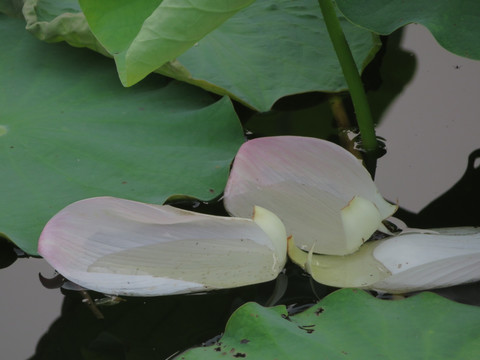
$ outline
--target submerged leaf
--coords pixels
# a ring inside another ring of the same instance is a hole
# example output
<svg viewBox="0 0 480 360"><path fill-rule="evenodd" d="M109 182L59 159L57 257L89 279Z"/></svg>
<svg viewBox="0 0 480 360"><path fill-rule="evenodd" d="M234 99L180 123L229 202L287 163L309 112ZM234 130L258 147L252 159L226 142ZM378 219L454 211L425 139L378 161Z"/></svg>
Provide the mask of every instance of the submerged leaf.
<svg viewBox="0 0 480 360"><path fill-rule="evenodd" d="M314 246L314 253L344 255L353 252L381 226L381 221L394 213L397 207L388 203L381 196L367 171L354 156L339 146L327 141L307 137L282 136L255 139L243 144L236 156L224 195L225 208L234 216L249 217L252 206L259 205L277 214L285 225L289 235L293 235L298 245L305 250L310 250Z"/></svg>
<svg viewBox="0 0 480 360"><path fill-rule="evenodd" d="M346 256L311 255L295 246L294 240L290 239L288 245L288 253L293 262L297 264L310 273L316 281L326 285L338 287L356 287L391 293L402 293L451 286L480 280L480 229L474 228L445 228L435 229L437 233L407 233L387 238L383 240L366 242L357 252Z"/></svg>
<svg viewBox="0 0 480 360"><path fill-rule="evenodd" d="M235 287L273 280L283 268L286 260L286 233L279 219L267 210L257 207L252 220L206 215L178 209L170 206L161 206L108 197L85 199L68 206L52 218L46 226L40 238L38 252L66 278L84 287L109 294L150 296L185 293Z"/></svg>

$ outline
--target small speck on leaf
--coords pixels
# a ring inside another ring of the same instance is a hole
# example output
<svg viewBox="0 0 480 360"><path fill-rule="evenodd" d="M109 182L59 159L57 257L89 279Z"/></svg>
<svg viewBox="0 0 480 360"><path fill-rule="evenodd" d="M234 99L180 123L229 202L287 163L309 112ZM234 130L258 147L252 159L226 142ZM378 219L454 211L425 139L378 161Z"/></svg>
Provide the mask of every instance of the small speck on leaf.
<svg viewBox="0 0 480 360"><path fill-rule="evenodd" d="M319 316L320 314L324 312L324 308L321 307L319 308L315 311L315 315Z"/></svg>
<svg viewBox="0 0 480 360"><path fill-rule="evenodd" d="M316 330L312 328L316 325L305 325L303 326L297 326L301 329L304 330L309 334L314 332Z"/></svg>

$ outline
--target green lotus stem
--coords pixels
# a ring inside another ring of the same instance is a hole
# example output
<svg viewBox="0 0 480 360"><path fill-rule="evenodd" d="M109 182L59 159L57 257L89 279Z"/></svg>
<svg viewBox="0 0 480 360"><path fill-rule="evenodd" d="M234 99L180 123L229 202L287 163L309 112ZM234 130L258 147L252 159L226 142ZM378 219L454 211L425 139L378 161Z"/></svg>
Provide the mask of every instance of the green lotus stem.
<svg viewBox="0 0 480 360"><path fill-rule="evenodd" d="M356 65L337 16L332 0L318 0L324 19L328 32L336 53L349 89L355 111L364 149L368 152L373 151L377 149L377 142L374 125L372 118L370 109L360 76Z"/></svg>
<svg viewBox="0 0 480 360"><path fill-rule="evenodd" d="M351 123L344 105L343 102L342 96L337 94L329 94L329 100L330 108L332 112L338 129L339 145L346 149L356 157L359 159L362 159L362 154L355 148L355 144L353 140L349 139L347 132L351 127Z"/></svg>

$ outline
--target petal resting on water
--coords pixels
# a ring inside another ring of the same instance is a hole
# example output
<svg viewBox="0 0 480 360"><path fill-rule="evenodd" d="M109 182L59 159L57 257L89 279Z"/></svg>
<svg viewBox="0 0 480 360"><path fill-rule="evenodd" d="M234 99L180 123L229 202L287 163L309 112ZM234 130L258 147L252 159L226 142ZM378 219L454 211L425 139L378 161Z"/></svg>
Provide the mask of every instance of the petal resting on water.
<svg viewBox="0 0 480 360"><path fill-rule="evenodd" d="M278 215L286 227L288 235L293 235L298 246L307 251L314 247L314 253L337 255L344 255L354 252L377 229L382 226L381 221L392 215L398 208L382 198L368 172L354 156L339 146L327 141L313 138L292 136L279 136L254 139L243 144L236 156L226 188L224 196L225 207L233 216L248 217L254 205L262 206Z"/></svg>
<svg viewBox="0 0 480 360"><path fill-rule="evenodd" d="M299 265L313 276L317 282L336 287L357 287L391 293L402 293L451 286L480 280L480 228L455 228L433 229L436 233L407 233L376 241L366 242L356 253L345 256L340 256L309 254L295 246L293 239L289 239L288 246L288 253L293 262Z"/></svg>
<svg viewBox="0 0 480 360"><path fill-rule="evenodd" d="M59 272L68 279L86 288L109 294L150 296L185 293L235 287L273 280L283 268L286 260L286 235L284 227L278 217L263 208L255 207L253 220L206 215L178 209L170 206L161 206L108 197L101 197L79 201L66 207L50 220L41 234L38 251Z"/></svg>

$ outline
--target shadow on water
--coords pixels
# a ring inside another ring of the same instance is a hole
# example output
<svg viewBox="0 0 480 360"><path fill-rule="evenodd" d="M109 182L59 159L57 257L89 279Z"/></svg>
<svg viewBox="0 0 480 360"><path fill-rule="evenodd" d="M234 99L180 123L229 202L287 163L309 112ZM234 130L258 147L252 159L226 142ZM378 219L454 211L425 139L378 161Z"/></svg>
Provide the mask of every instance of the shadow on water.
<svg viewBox="0 0 480 360"><path fill-rule="evenodd" d="M480 199L480 167L478 163L480 160L480 148L469 154L466 171L459 181L450 189L429 204L417 214L408 211L403 209L399 209L396 216L404 221L411 227L431 228L440 227L465 226L480 226L480 213L479 209Z"/></svg>
<svg viewBox="0 0 480 360"><path fill-rule="evenodd" d="M448 190L430 203L417 214L413 213L401 208L393 215L404 221L409 227L418 228L440 228L445 227L480 226L480 213L479 209L480 197L480 148L470 154L468 158L466 171L460 179ZM467 304L480 306L480 281L476 283L461 285L440 289L432 290L436 293L455 301Z"/></svg>
<svg viewBox="0 0 480 360"><path fill-rule="evenodd" d="M404 32L403 28L396 31L387 37L382 37L382 41L384 45L375 58L366 68L362 76L367 92L367 97L371 108L372 116L378 127L385 112L398 96L403 93L404 88L408 85L413 78L417 67L417 61L414 54L401 48L401 43L403 38Z"/></svg>
<svg viewBox="0 0 480 360"><path fill-rule="evenodd" d="M104 319L99 319L84 302L79 292L61 290L66 294L60 315L37 345L36 353L30 360L65 360L87 359L106 360L137 359L141 360L156 359L165 359L180 350L208 343L209 339L213 339L223 332L228 318L238 307L249 301L254 301L266 306L275 304L269 303L276 288L276 280L267 283L195 295L179 295L147 298L129 297L122 297L123 301L111 306L97 306ZM301 305L313 304L314 298L308 277L303 274L300 268L288 263L285 272L280 276L288 277L290 285L287 289L283 288L276 298L282 298L282 303ZM92 298L103 298L102 294L89 292ZM325 295L334 289L325 287L321 290Z"/></svg>
<svg viewBox="0 0 480 360"><path fill-rule="evenodd" d="M62 307L61 317L54 322L38 344L35 355L30 359L49 359L53 360L68 359L165 359L180 349L199 344L221 332L236 302L243 302L234 291L213 293L205 295L173 296L146 298L126 298L118 304L110 306L98 306L105 319L98 319L85 304L78 293L67 293Z"/></svg>

